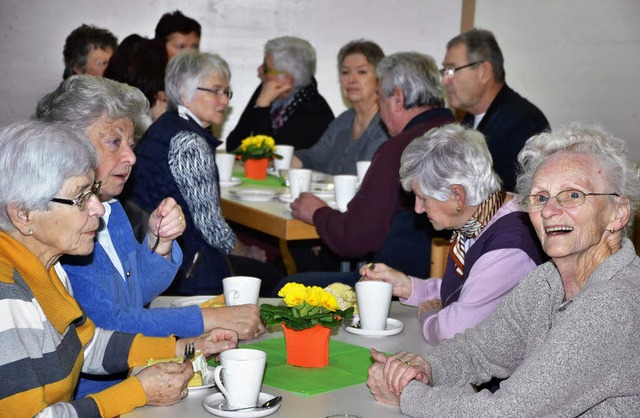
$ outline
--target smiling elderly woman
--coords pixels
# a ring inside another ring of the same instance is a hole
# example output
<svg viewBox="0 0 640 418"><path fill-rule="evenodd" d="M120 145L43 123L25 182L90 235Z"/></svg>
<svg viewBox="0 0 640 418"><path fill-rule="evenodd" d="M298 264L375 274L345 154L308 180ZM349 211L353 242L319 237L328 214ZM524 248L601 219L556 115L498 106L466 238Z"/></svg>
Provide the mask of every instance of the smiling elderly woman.
<svg viewBox="0 0 640 418"><path fill-rule="evenodd" d="M80 373L105 374L144 364L149 357L168 358L183 352L186 343L194 341L207 357L237 344L237 335L234 331L215 329L207 336L176 341L175 337L153 338L106 330L95 326L69 292L69 286L58 277L54 266L62 254L86 255L93 251L96 232L104 209L97 197L101 183L94 181L98 157L94 147L78 133L62 126L30 121L15 124L0 130L0 266L0 326L2 333L0 345L0 411L7 416L33 416L42 412L45 416L117 416L143 405L170 405L186 397L186 385L193 372L190 364L165 363L147 368L134 377L130 377L107 391L96 393L79 400L71 401Z"/></svg>
<svg viewBox="0 0 640 418"><path fill-rule="evenodd" d="M640 341L640 260L625 232L640 197L640 172L627 158L624 142L599 129L575 125L566 130L538 135L528 140L518 159L522 167L517 187L545 252L553 259L526 276L486 321L441 344L425 357L403 352L388 357L372 349L376 363L370 367L368 385L377 400L400 406L403 413L412 417L455 416L459 417L496 416L537 417L542 416L574 417L579 416L637 416L640 399L640 358L637 352ZM505 379L496 393L468 391L465 384L485 382L493 376Z"/></svg>

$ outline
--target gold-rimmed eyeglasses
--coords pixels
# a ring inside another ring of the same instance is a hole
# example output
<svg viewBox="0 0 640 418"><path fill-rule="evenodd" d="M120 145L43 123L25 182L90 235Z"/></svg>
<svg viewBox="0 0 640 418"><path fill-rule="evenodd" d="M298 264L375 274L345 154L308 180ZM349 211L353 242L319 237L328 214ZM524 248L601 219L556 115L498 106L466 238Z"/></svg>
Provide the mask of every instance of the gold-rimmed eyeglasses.
<svg viewBox="0 0 640 418"><path fill-rule="evenodd" d="M583 204L587 196L620 196L616 193L589 193L576 190L566 190L560 192L555 196L546 196L542 194L527 195L521 202L522 206L530 213L538 212L542 210L549 200L555 198L559 205L564 208L574 208Z"/></svg>
<svg viewBox="0 0 640 418"><path fill-rule="evenodd" d="M481 63L485 61L483 60L479 60L457 67L446 67L439 70L439 72L442 77L452 77L456 74L455 73L461 70Z"/></svg>
<svg viewBox="0 0 640 418"><path fill-rule="evenodd" d="M80 211L84 211L86 208L86 204L93 195L98 196L101 188L101 181L94 181L91 190L77 198L73 199L59 198L55 197L49 200L52 202L79 207Z"/></svg>
<svg viewBox="0 0 640 418"><path fill-rule="evenodd" d="M262 66L262 70L264 74L271 75L284 75L288 74L288 72L270 68L267 66L266 62L263 62Z"/></svg>
<svg viewBox="0 0 640 418"><path fill-rule="evenodd" d="M230 100L233 96L233 94L232 90L228 89L220 88L213 89L202 87L197 87L197 90L205 91L213 94L219 97L226 97Z"/></svg>

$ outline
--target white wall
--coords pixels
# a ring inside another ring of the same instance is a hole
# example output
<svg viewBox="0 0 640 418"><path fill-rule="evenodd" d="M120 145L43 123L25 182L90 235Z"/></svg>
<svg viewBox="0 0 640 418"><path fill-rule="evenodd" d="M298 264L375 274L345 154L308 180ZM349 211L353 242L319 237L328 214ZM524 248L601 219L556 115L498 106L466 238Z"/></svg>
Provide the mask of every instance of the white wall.
<svg viewBox="0 0 640 418"><path fill-rule="evenodd" d="M574 121L596 122L626 141L632 157L640 161L640 117L640 0L543 0L515 2L511 0L476 0L475 26L493 30L505 56L507 83L538 106L545 113L553 128Z"/></svg>
<svg viewBox="0 0 640 418"><path fill-rule="evenodd" d="M411 50L428 53L441 63L447 40L460 31L461 2L446 0L320 0L223 0L209 1L185 0L179 3L167 0L67 0L63 2L36 0L2 0L0 4L0 119L0 125L26 118L32 113L39 98L56 87L63 76L62 49L66 36L82 22L110 29L120 40L133 33L152 37L155 26L162 14L179 8L184 14L198 20L204 29L200 50L217 52L228 61L232 71L231 85L234 92L231 111L222 131L223 139L232 129L258 83L257 66L262 62L264 43L271 38L283 35L295 35L309 40L317 50L318 62L316 75L321 93L326 98L336 115L345 109L339 91L336 58L339 48L350 40L363 37L376 41L388 53Z"/></svg>

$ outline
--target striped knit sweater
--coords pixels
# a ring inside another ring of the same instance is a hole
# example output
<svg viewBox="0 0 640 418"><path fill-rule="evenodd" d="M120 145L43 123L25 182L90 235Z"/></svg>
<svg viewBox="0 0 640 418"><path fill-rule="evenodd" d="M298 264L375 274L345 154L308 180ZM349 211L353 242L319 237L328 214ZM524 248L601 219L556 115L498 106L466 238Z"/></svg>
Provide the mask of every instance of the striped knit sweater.
<svg viewBox="0 0 640 418"><path fill-rule="evenodd" d="M146 396L139 381L134 376L106 390L80 400L71 401L73 392L81 372L93 374L107 374L144 364L148 357L162 358L175 355L175 338L152 338L104 330L95 326L68 292L52 268L48 272L31 251L0 230L0 413L4 416L44 416L69 417L116 416L130 411L146 403Z"/></svg>

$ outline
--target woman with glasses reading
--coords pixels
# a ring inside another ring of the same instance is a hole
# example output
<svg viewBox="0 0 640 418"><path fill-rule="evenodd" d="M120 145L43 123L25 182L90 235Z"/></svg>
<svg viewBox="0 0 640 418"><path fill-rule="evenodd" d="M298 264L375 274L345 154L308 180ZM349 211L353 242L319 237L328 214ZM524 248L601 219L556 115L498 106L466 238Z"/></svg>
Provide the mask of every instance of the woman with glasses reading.
<svg viewBox="0 0 640 418"><path fill-rule="evenodd" d="M636 416L640 399L640 357L636 354L640 343L640 260L625 233L640 198L640 169L630 160L623 141L600 129L576 124L565 130L537 135L528 140L518 159L521 167L517 188L544 250L552 258L524 278L487 320L450 340L445 341L424 357L404 352L390 356L371 350L376 363L370 368L368 384L375 398L386 403L399 405L403 413L410 416L467 416L471 410L473 416L562 416ZM504 378L496 394L469 391L465 384L479 384L493 377Z"/></svg>
<svg viewBox="0 0 640 418"><path fill-rule="evenodd" d="M282 275L281 271L263 262L267 259L264 250L254 246L247 246L240 242L221 214L218 171L215 162L215 150L222 142L212 135L211 127L221 125L225 117L232 95L229 85L231 74L227 63L220 55L195 51L186 51L175 56L168 64L165 77L165 91L169 109L149 127L136 148L137 163L133 170L132 177L131 199L146 211L152 209L166 196L173 197L183 209L186 227L180 242L184 256L184 260L169 291L176 294L190 295L222 293L222 279L233 274L259 277L262 281L262 290L269 293L272 286Z"/></svg>
<svg viewBox="0 0 640 418"><path fill-rule="evenodd" d="M318 141L334 117L332 110L318 91L314 75L316 68L316 53L312 45L306 40L289 35L269 40L265 45L263 63L258 68L258 73L261 83L250 99L235 128L229 135L226 141L227 150L231 151L237 148L245 137L259 134L273 136L277 145L291 145L297 149L307 149Z"/></svg>

